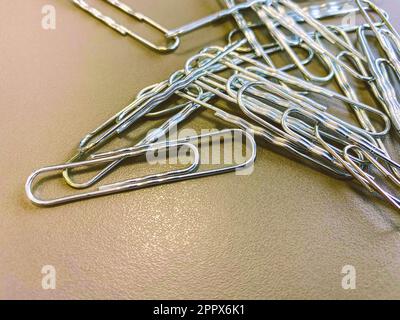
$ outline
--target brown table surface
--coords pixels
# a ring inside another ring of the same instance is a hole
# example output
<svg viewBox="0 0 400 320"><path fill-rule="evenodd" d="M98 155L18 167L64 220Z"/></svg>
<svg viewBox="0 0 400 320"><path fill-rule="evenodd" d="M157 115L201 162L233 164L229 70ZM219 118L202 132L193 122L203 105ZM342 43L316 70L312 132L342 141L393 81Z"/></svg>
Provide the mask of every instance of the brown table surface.
<svg viewBox="0 0 400 320"><path fill-rule="evenodd" d="M25 197L24 184L29 173L41 166L64 162L72 154L81 137L124 106L145 86L165 79L168 75L182 66L185 60L206 45L221 43L232 24L228 22L217 24L183 37L180 49L174 54L160 55L106 28L80 11L69 1L47 0L1 0L0 5L0 103L2 118L1 132L0 298L44 298L48 299L103 298L191 298L195 299L232 298L254 299L273 298L400 298L400 216L388 205L352 184L337 179L266 148L259 148L255 171L247 178L229 174L150 188L47 209L34 207ZM222 5L213 0L126 1L167 26L177 26L220 9ZM42 7L45 3L55 5L57 12L57 28L53 32L41 29ZM357 272L357 290L344 290L341 285L343 265L353 265ZM57 273L57 290L43 290L41 269L45 265L55 266ZM393 0L380 0L380 4L390 13L393 22L398 26L400 11ZM195 128L213 124L212 118L202 114L189 123Z"/></svg>

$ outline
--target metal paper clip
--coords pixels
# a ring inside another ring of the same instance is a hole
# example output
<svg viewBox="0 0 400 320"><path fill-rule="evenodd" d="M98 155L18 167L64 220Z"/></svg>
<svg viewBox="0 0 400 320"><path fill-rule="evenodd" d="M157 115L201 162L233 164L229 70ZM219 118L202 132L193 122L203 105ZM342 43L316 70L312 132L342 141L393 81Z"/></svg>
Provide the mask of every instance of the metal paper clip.
<svg viewBox="0 0 400 320"><path fill-rule="evenodd" d="M116 193L184 180L225 173L237 170L242 170L247 169L252 166L256 158L256 144L252 135L249 133L239 129L228 129L195 136L186 137L175 141L170 141L117 150L101 154L93 154L90 160L47 167L38 170L32 173L27 180L25 188L28 198L35 204L41 206L52 206ZM80 168L89 168L97 165L121 160L146 154L148 152L153 152L163 150L168 150L179 147L185 147L192 152L193 160L189 166L183 169L179 169L132 179L128 179L123 181L99 186L94 190L48 200L41 199L34 194L33 188L33 184L37 177L43 174L56 171L60 172L67 169ZM250 146L251 151L250 155L244 162L217 168L198 171L201 161L198 147L194 144L201 139L207 137L223 136L229 133L231 136L238 135L246 139L246 147Z"/></svg>
<svg viewBox="0 0 400 320"><path fill-rule="evenodd" d="M110 17L106 16L95 8L89 5L86 1L82 0L73 0L74 3L82 9L104 23L124 36L128 35L150 48L156 51L164 53L176 50L180 43L179 37L166 38L169 43L165 46L160 46L155 44L131 30L120 24L114 20ZM143 22L149 25L153 28L159 31L164 35L166 34L168 30L150 18L139 12L135 12L132 8L118 0L106 0L107 2L121 10L130 16L141 22Z"/></svg>
<svg viewBox="0 0 400 320"><path fill-rule="evenodd" d="M174 179L182 174L186 174L191 172L196 169L199 164L200 158L198 150L194 145L186 142L165 142L167 143L145 145L122 152L117 155L112 155L84 161L45 167L33 172L29 177L26 183L25 190L28 197L34 204L42 206L52 206L99 196L141 188L148 186L160 184ZM43 174L56 171L61 172L67 169L80 168L86 168L127 158L140 156L152 151L170 150L172 148L182 147L183 146L187 148L193 153L193 161L191 165L184 169L175 170L128 180L124 181L129 183L123 188L114 188L109 185L103 185L92 191L46 200L40 198L35 195L33 189L33 184L36 178Z"/></svg>

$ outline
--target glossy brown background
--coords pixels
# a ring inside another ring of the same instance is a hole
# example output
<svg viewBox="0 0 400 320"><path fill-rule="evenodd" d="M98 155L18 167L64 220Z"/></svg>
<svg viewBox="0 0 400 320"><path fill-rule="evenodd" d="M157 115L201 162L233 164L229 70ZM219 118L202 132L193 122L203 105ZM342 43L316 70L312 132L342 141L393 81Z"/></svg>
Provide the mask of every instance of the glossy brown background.
<svg viewBox="0 0 400 320"><path fill-rule="evenodd" d="M46 299L113 298L149 299L174 298L210 299L219 298L267 299L274 298L400 298L400 217L393 209L350 184L336 179L265 148L259 148L255 171L250 177L239 177L232 174L167 185L46 209L37 208L29 203L24 194L25 179L35 168L64 161L73 154L75 146L82 136L127 104L142 87L164 79L183 65L184 61L202 47L222 40L232 24L220 23L183 37L181 49L170 55L157 55L132 40L122 37L90 18L66 0L1 0L0 5L0 104L2 119L1 132L0 298ZM167 26L174 27L220 9L221 5L215 0L126 1ZM53 4L57 10L57 30L47 32L41 28L41 9L44 4ZM42 265L54 265L57 271L57 290L46 291L41 288ZM357 269L357 289L348 291L341 289L342 267L349 264ZM397 26L400 14L397 1L383 0L379 3L387 9ZM203 114L188 124L193 127L213 126L212 118Z"/></svg>

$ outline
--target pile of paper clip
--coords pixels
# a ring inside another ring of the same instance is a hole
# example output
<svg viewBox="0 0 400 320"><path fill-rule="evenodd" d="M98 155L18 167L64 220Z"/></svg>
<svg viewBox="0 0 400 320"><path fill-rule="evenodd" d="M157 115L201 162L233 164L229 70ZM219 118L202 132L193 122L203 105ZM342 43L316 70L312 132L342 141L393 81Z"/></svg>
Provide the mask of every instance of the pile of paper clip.
<svg viewBox="0 0 400 320"><path fill-rule="evenodd" d="M233 0L225 0L226 9L174 30L169 30L117 0L106 0L133 17L149 24L164 34L167 40L167 46L157 46L106 16L82 0L73 0L77 5L122 34L131 36L157 51L173 51L180 45L180 36L221 18L231 18L238 27L228 35L229 44L224 47L213 46L205 48L187 61L183 69L175 72L166 80L143 89L131 103L83 138L75 156L66 163L37 170L27 179L26 192L30 200L37 205L48 206L170 182L232 171L253 164L256 156L256 141L264 141L304 161L342 178L355 179L370 192L378 194L400 210L400 199L387 189L400 187L400 166L389 153L386 139L391 133L396 140L400 132L400 106L396 88L400 75L400 37L389 21L387 13L368 0L337 1L301 8L291 0L254 0L238 3ZM193 141L200 136L156 142L159 137L196 114L200 110L209 110L211 114L227 125L227 129L208 135L222 135L227 132L242 132L251 145L251 155L245 162L227 167L201 171L198 147ZM192 152L193 160L186 168L93 187L125 159L142 155L150 150L165 150L185 146ZM161 126L132 147L101 153L93 152L99 147L132 128L139 120L148 119L155 116L167 118ZM45 201L34 195L33 184L38 175L58 171L70 187L77 189L95 188L87 191ZM88 181L80 184L72 178L71 170L78 168L89 168L103 164L103 169ZM323 19L343 17L352 13L357 14L361 21L354 24L326 25ZM358 123L346 121L327 109L344 108L352 111ZM374 106L361 102L360 91L369 92L375 100ZM275 54L291 61L285 66L276 67L272 58ZM308 67L312 63L317 64L325 70L324 74L313 74ZM167 104L171 97L178 97L186 101L173 106ZM260 33L268 36L275 41L266 45L260 39ZM229 105L231 112L216 105L221 101ZM335 81L341 93L326 86Z"/></svg>

